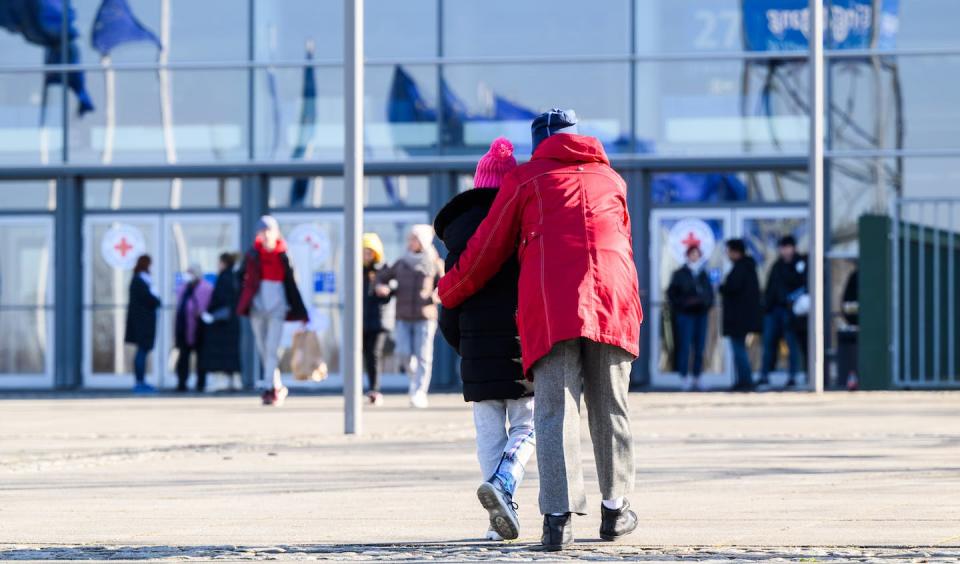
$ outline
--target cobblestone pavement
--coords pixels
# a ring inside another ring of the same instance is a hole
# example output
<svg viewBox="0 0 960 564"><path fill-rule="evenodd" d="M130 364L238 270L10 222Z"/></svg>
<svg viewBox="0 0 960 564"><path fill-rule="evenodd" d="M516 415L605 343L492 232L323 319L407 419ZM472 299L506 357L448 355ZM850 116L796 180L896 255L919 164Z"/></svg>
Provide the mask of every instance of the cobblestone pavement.
<svg viewBox="0 0 960 564"><path fill-rule="evenodd" d="M960 561L960 546L948 547L647 547L627 545L599 545L581 544L560 553L544 553L531 544L479 544L452 543L448 544L385 545L287 545L255 547L251 546L151 546L141 547L119 546L47 547L0 545L0 560L23 560L198 561L213 560L246 561L281 560L298 561L424 561L437 562L492 561L536 562L577 560L594 561L671 562L680 561L713 562L746 561L827 562L892 562L955 563Z"/></svg>
<svg viewBox="0 0 960 564"><path fill-rule="evenodd" d="M538 478L535 461L517 493L522 535L517 543L491 545L475 541L486 529L486 518L474 495L478 479L471 411L459 396L434 396L428 410L408 410L402 397L390 395L384 408L366 410L362 436L343 436L341 398L293 395L283 409L265 409L251 396L129 398L125 397L0 397L0 560L341 560L456 561L486 559L521 561L573 559L624 560L960 561L960 393L907 392L844 394L635 394L630 397L637 456L637 490L629 497L642 522L627 544L612 545L589 541L600 525L597 513L576 519L577 548L557 555L535 551L541 521L537 509ZM600 505L591 449L583 445L589 500Z"/></svg>

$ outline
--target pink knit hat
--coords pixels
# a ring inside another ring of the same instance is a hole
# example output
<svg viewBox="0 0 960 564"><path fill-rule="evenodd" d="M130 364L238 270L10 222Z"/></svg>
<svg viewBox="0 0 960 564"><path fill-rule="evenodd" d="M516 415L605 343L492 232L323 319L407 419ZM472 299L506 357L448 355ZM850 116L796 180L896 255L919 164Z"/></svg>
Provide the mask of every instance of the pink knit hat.
<svg viewBox="0 0 960 564"><path fill-rule="evenodd" d="M513 155L514 149L512 143L504 137L498 137L491 144L489 151L479 160L474 177L474 188L500 188L503 177L518 165Z"/></svg>

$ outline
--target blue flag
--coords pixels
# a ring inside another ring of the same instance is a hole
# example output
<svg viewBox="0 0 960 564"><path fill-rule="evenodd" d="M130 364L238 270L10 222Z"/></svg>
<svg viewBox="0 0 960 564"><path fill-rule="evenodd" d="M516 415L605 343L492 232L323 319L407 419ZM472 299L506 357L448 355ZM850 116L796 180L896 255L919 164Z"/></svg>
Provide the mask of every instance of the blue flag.
<svg viewBox="0 0 960 564"><path fill-rule="evenodd" d="M291 157L294 160L300 160L305 156L307 148L315 136L317 112L315 72L314 67L309 65L304 67L301 112L297 144ZM295 207L302 206L307 195L309 179L305 177L298 177L293 179L291 187L290 206ZM306 58L308 62L313 60L313 50L312 45L307 48Z"/></svg>
<svg viewBox="0 0 960 564"><path fill-rule="evenodd" d="M428 105L421 93L418 86L411 76L401 66L396 66L392 80L387 105L387 113L388 121L392 123L402 123L436 121L437 117L436 111Z"/></svg>
<svg viewBox="0 0 960 564"><path fill-rule="evenodd" d="M61 28L64 6L62 0L3 0L0 4L0 26L15 34L22 35L28 42L45 48L45 64L77 64L80 60L78 50L74 42L78 35L75 25L75 13L71 8L67 13L67 60L63 62ZM79 104L78 114L82 115L94 109L91 98L86 90L84 76L80 70L67 73L67 84L77 97ZM62 72L50 72L44 76L44 97L48 85L62 83Z"/></svg>
<svg viewBox="0 0 960 564"><path fill-rule="evenodd" d="M117 46L127 43L144 41L153 43L158 49L162 48L161 42L154 33L144 26L134 15L126 0L102 0L97 12L92 26L91 39L91 46L103 56L107 56Z"/></svg>

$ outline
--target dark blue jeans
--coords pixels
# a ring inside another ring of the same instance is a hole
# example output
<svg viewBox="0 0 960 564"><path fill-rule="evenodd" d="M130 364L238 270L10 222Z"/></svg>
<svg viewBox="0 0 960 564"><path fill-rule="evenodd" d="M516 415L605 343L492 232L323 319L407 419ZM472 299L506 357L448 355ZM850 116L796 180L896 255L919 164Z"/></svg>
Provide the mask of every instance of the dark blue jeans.
<svg viewBox="0 0 960 564"><path fill-rule="evenodd" d="M746 336L730 336L729 339L732 350L735 372L736 376L735 387L748 387L752 385L752 369L745 341Z"/></svg>
<svg viewBox="0 0 960 564"><path fill-rule="evenodd" d="M149 349L142 347L138 347L135 354L134 361L134 370L136 382L139 384L144 383L146 371L147 357L149 353Z"/></svg>
<svg viewBox="0 0 960 564"><path fill-rule="evenodd" d="M795 378L800 369L800 349L796 334L791 324L792 320L792 312L783 307L777 307L765 315L763 330L763 357L761 377L761 382L767 382L769 373L773 371L777 363L779 346L781 339L785 339L789 350L788 360L789 378Z"/></svg>
<svg viewBox="0 0 960 564"><path fill-rule="evenodd" d="M686 376L689 372L689 359L692 348L693 363L692 372L693 377L699 377L702 371L704 351L706 339L708 317L706 313L702 314L688 314L678 313L676 318L677 324L677 370L681 376Z"/></svg>

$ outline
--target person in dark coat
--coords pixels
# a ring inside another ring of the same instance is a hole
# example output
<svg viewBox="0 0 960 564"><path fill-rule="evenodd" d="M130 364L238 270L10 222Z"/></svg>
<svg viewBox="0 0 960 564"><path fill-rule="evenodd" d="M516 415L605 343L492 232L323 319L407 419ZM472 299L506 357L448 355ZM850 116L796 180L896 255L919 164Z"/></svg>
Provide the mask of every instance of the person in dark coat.
<svg viewBox="0 0 960 564"><path fill-rule="evenodd" d="M235 268L235 256L231 253L222 253L219 259L219 271L208 307L202 317L205 327L201 353L202 364L208 372L228 374L233 389L239 388L235 381L241 371L240 348L240 322L235 310L239 297L239 283Z"/></svg>
<svg viewBox="0 0 960 564"><path fill-rule="evenodd" d="M129 288L128 306L125 330L125 342L136 346L134 361L135 384L134 393L149 393L157 391L153 387L146 383L145 378L148 354L154 347L156 338L157 316L157 311L162 302L155 292L150 274L150 269L152 261L149 255L142 255L137 260Z"/></svg>
<svg viewBox="0 0 960 564"><path fill-rule="evenodd" d="M196 390L201 393L205 391L207 370L203 362L201 351L204 334L201 318L206 311L213 291L213 286L203 278L203 270L199 264L192 264L186 272L185 281L177 291L177 303L174 327L175 345L178 351L176 367L178 381L177 392L187 392L191 357L196 356Z"/></svg>
<svg viewBox="0 0 960 564"><path fill-rule="evenodd" d="M797 332L793 309L794 301L805 292L806 282L806 260L796 252L796 239L792 236L788 235L781 238L778 243L779 257L770 270L764 296L765 315L763 325L763 362L759 385L769 385L769 373L775 368L781 339L785 339L789 350L789 369L787 387L795 386L796 376L800 369L802 351Z"/></svg>
<svg viewBox="0 0 960 564"><path fill-rule="evenodd" d="M712 285L704 268L702 252L698 246L692 245L686 249L686 263L674 272L667 290L667 296L677 324L677 369L684 381L685 391L695 391L701 389L699 378L702 372L704 352L706 341L709 312L714 302L714 294ZM693 357L692 370L690 369L690 360L691 352Z"/></svg>
<svg viewBox="0 0 960 564"><path fill-rule="evenodd" d="M375 407L383 405L383 396L380 390L379 370L388 331L385 322L385 308L391 299L391 295L381 296L375 292L377 277L383 268L384 256L384 247L378 235L374 233L364 233L363 238L363 314L363 360L369 383L367 395L368 402Z"/></svg>
<svg viewBox="0 0 960 564"><path fill-rule="evenodd" d="M762 313L759 280L754 259L747 255L744 241L740 239L731 239L726 242L727 255L732 264L732 268L719 288L722 299L722 325L723 335L729 339L732 351L736 375L736 379L733 391L748 391L753 389L752 370L746 346L746 336L751 333L759 333L762 329Z"/></svg>
<svg viewBox="0 0 960 564"><path fill-rule="evenodd" d="M484 481L478 490L478 499L489 513L490 521L487 538L493 540L517 538L519 525L512 501L517 486L524 474L524 467L535 448L533 423L534 409L531 384L524 378L516 317L518 299L519 263L514 255L507 260L499 270L481 289L455 308L441 309L439 322L442 335L460 355L464 400L473 403L478 456ZM480 161L474 179L475 189L460 194L451 199L437 215L434 225L435 231L447 248L446 268L452 268L466 248L469 240L488 213L496 197L503 176L516 166L512 144L504 138L498 138Z"/></svg>

